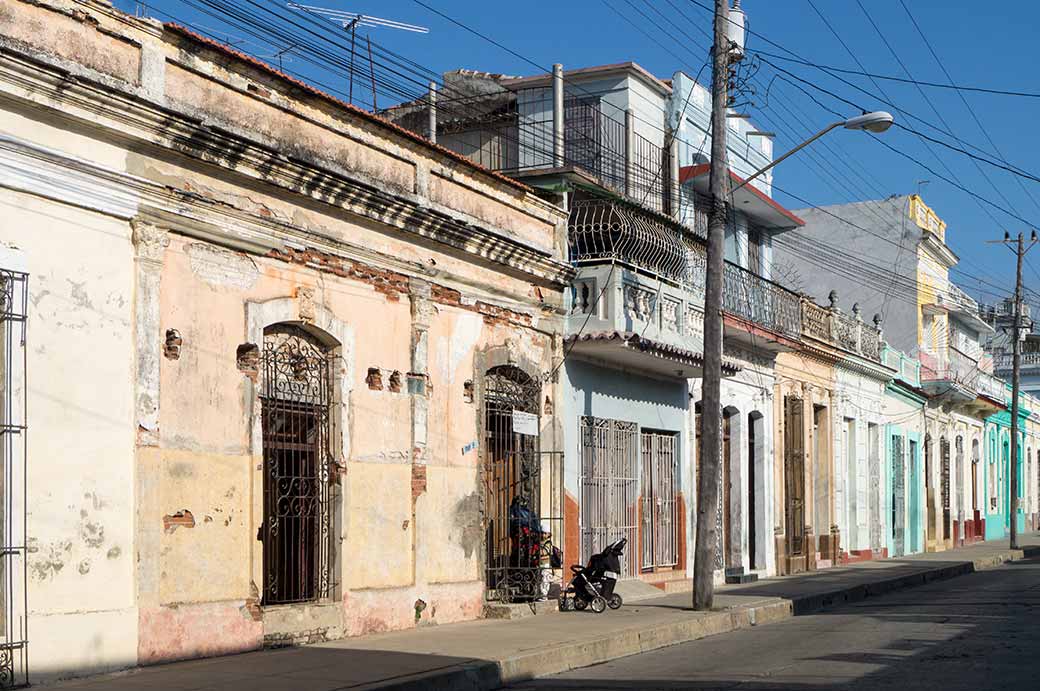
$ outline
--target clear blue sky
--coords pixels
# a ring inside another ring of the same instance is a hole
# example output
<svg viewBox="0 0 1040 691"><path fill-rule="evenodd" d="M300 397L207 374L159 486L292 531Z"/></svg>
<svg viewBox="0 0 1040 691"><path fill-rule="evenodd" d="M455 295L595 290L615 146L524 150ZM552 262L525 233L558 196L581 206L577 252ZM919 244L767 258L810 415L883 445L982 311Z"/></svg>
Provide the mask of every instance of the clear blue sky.
<svg viewBox="0 0 1040 691"><path fill-rule="evenodd" d="M960 257L963 271L1009 290L1013 285L1013 257L1004 247L984 244L1008 231L1029 230L1025 223L989 206L989 214L972 197L938 177L945 176L1040 226L1040 185L980 163L988 178L966 157L931 143L930 148L911 133L894 129L883 135L884 141L931 167L933 174L859 133L837 130L810 154L801 154L780 165L775 178L776 185L819 206L916 191L919 186L924 198L948 224L947 240ZM524 3L463 0L425 0L429 5L490 36L541 66L561 61L567 68L633 60L663 78L680 68L695 75L707 57L710 13L689 0L532 0ZM1040 4L1029 2L980 2L972 0L904 0L957 84L1020 91L1040 91L1035 69L1035 27L1040 25ZM445 21L412 0L304 0L308 2L428 26L427 36L374 29L371 39L437 72L463 67L514 74L528 74L538 71L530 64ZM947 130L997 159L992 146L955 91L924 88L924 98L913 85L878 81L898 110L808 66L772 61L864 107L891 110L900 122L959 146L948 137L897 111L902 110ZM743 0L752 29L811 62L856 70L856 61L829 30L807 0ZM827 108L855 115L854 108L815 91L822 107L800 90L778 79L772 66L762 64L755 81L760 92L748 110L760 128L777 132L775 151L782 152L834 118ZM1040 177L1038 131L1032 124L1040 115L1040 99L964 93L988 135L1010 163ZM904 77L905 73L855 0L811 0L869 72ZM898 0L860 0L914 79L946 83L946 78ZM181 0L150 0L149 15L161 11L243 39L242 32L224 27ZM993 301L996 290L962 274L957 282L981 299ZM1026 286L1040 288L1040 246L1025 270ZM878 87L865 77L846 75L847 80L880 97ZM781 54L785 52L752 35L747 47ZM793 209L806 205L778 191L777 200ZM252 53L276 52L277 46L242 45ZM284 67L308 74L310 67L292 59ZM116 0L116 5L133 11L133 0Z"/></svg>

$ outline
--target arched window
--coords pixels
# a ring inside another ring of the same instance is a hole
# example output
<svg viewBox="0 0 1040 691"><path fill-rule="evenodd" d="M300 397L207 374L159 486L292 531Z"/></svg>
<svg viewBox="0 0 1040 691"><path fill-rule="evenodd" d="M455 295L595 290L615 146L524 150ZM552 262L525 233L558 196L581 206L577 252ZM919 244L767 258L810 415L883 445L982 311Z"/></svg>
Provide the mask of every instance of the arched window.
<svg viewBox="0 0 1040 691"><path fill-rule="evenodd" d="M293 324L278 324L265 329L261 365L261 387L263 462L263 566L264 570L263 601L264 605L311 601L328 598L332 590L333 537L330 465L331 459L330 411L333 398L330 369L330 349L312 334Z"/></svg>

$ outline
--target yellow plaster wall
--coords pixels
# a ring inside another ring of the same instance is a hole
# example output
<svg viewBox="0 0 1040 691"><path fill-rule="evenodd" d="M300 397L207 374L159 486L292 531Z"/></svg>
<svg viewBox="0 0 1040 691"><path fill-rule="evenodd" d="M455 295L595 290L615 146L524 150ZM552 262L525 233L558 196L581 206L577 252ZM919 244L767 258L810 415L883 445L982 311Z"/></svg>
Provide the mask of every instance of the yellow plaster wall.
<svg viewBox="0 0 1040 691"><path fill-rule="evenodd" d="M161 452L159 502L164 512L191 511L195 526L165 528L160 541L159 596L161 604L247 599L250 594L250 547L255 537L250 529L252 520L250 502L253 490L250 477L252 458L248 456L230 456L165 449Z"/></svg>

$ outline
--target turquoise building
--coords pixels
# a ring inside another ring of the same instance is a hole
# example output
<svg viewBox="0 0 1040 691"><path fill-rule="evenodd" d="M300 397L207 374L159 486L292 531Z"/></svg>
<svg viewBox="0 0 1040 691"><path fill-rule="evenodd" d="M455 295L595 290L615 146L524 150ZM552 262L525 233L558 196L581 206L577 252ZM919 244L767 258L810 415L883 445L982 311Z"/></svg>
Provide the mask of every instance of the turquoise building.
<svg viewBox="0 0 1040 691"><path fill-rule="evenodd" d="M1011 507L1010 461L1011 457L1011 400L1009 392L1006 410L993 414L986 419L985 443L985 470L983 481L985 504L985 536L986 540L1003 538L1010 533ZM1019 508L1015 513L1019 531L1024 532L1026 524L1022 500L1026 487L1026 476L1024 460L1026 426L1030 413L1020 397L1017 464Z"/></svg>
<svg viewBox="0 0 1040 691"><path fill-rule="evenodd" d="M898 351L886 348L883 358L886 364L897 372L897 377L887 385L884 399L885 431L884 497L886 546L889 558L923 551L925 542L925 492L922 464L922 447L924 416L926 397L919 389L920 363Z"/></svg>

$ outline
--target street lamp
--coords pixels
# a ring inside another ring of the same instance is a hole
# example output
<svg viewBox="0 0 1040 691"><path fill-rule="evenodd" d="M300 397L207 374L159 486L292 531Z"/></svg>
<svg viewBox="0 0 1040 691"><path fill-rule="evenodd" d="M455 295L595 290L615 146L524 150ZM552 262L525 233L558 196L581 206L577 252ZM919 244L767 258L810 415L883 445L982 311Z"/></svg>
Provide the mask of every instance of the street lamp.
<svg viewBox="0 0 1040 691"><path fill-rule="evenodd" d="M799 151L834 129L841 127L851 130L859 130L874 133L882 133L889 129L894 122L894 118L890 113L883 111L876 111L836 122L829 125L785 154L774 160L768 165L752 174L742 182L730 191L735 192L795 153Z"/></svg>

